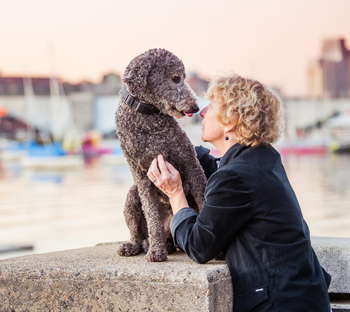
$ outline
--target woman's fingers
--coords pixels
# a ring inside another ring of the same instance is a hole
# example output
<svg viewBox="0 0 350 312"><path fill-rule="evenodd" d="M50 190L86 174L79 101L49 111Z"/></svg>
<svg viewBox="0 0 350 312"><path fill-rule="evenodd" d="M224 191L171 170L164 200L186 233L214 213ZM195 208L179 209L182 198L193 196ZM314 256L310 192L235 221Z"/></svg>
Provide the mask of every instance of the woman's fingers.
<svg viewBox="0 0 350 312"><path fill-rule="evenodd" d="M165 162L164 159L162 155L158 155L157 160L158 158L158 164L160 171L162 175L167 175L165 174L169 173L169 171L166 164L166 160Z"/></svg>
<svg viewBox="0 0 350 312"><path fill-rule="evenodd" d="M171 185L169 184L178 183L177 181L179 177L179 173L169 162L165 161L163 156L162 155L158 155L158 157L154 159L153 160L147 173L148 178L159 187L162 189L165 187L169 187Z"/></svg>
<svg viewBox="0 0 350 312"><path fill-rule="evenodd" d="M148 178L165 194L170 198L172 198L180 192L183 192L182 183L179 172L169 163L165 161L163 155L158 155L158 157L153 160L147 173Z"/></svg>
<svg viewBox="0 0 350 312"><path fill-rule="evenodd" d="M178 172L172 165L172 164L165 160L164 161L164 157L162 155L158 155L158 162L160 170L162 174L165 173L169 173L175 176Z"/></svg>
<svg viewBox="0 0 350 312"><path fill-rule="evenodd" d="M180 173L174 168L172 164L166 161L165 163L169 172L173 175L175 176Z"/></svg>
<svg viewBox="0 0 350 312"><path fill-rule="evenodd" d="M158 161L156 157L152 162L151 167L151 171L153 175L157 178L159 178L161 175L161 173L158 167Z"/></svg>
<svg viewBox="0 0 350 312"><path fill-rule="evenodd" d="M152 162L147 174L148 178L153 182L154 182L154 178L159 179L161 175L158 168L157 160L155 157Z"/></svg>

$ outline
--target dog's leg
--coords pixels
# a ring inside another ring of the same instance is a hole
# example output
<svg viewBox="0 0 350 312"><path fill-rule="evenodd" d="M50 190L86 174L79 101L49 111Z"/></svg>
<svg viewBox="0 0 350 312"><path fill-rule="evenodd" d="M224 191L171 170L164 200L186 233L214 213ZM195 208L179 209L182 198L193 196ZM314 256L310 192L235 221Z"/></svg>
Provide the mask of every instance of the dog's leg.
<svg viewBox="0 0 350 312"><path fill-rule="evenodd" d="M147 253L148 251L149 246L148 237L148 232L147 223L143 212L141 223L141 231L143 235L145 238L142 242L141 245L142 252Z"/></svg>
<svg viewBox="0 0 350 312"><path fill-rule="evenodd" d="M156 187L154 186L148 178L141 180L138 184L138 188L143 211L146 219L148 231L148 240L149 244L148 251L145 257L147 261L156 262L165 261L167 258L166 243L166 239L164 229L164 224L160 215L161 203L158 196Z"/></svg>
<svg viewBox="0 0 350 312"><path fill-rule="evenodd" d="M131 235L130 242L122 244L117 251L119 255L124 256L133 256L138 254L142 252L141 243L145 238L142 227L144 222L144 218L140 200L136 184L134 184L130 189L127 195L124 212L125 219Z"/></svg>

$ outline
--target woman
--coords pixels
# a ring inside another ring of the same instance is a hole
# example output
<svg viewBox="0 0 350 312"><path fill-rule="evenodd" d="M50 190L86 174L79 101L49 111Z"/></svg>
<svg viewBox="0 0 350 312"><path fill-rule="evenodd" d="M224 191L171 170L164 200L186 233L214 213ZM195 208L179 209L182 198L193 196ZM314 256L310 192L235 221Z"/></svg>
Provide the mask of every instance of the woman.
<svg viewBox="0 0 350 312"><path fill-rule="evenodd" d="M170 225L175 244L183 249L190 258L199 263L205 263L223 252L231 273L234 292L234 311L330 312L330 304L327 290L330 282L330 275L322 269L311 246L308 227L303 218L297 199L285 173L279 153L271 146L279 137L283 128L281 103L276 96L258 81L243 78L234 74L216 79L210 83L207 95L211 104L200 112L203 119L202 140L213 144L223 156L217 168L215 159L202 147L197 148L197 154L208 178L205 194L205 201L199 215L189 207L183 191L180 177L175 168L160 156L153 161L148 172L148 177L169 197L174 215Z"/></svg>

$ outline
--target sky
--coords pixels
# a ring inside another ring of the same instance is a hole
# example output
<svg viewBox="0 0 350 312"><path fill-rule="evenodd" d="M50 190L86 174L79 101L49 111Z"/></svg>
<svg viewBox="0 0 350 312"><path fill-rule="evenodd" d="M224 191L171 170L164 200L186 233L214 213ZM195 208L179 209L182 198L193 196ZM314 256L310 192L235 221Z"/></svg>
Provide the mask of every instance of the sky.
<svg viewBox="0 0 350 312"><path fill-rule="evenodd" d="M240 75L257 79L264 83L281 88L287 96L303 96L306 91L306 74L307 66L310 61L319 57L323 39L344 37L350 49L350 0L217 0L179 0L175 1L147 0L98 0L14 0L8 1L0 0L0 73L4 76L16 76L20 75L45 76L57 72L63 80L75 83L85 80L99 82L104 74L112 72L121 74L132 58L151 48L164 48L174 53L184 62L187 71L196 71L204 78L208 79L226 72L234 72Z"/></svg>

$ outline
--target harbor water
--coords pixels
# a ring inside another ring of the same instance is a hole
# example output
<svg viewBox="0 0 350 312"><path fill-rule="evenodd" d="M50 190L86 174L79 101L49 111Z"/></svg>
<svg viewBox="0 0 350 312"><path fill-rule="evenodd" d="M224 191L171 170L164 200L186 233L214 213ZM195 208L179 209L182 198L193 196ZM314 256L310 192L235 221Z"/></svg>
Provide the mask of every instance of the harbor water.
<svg viewBox="0 0 350 312"><path fill-rule="evenodd" d="M98 243L129 240L129 233L123 217L123 207L127 192L132 183L132 178L127 165L111 165L103 164L98 157L86 161L84 167L79 170L59 172L25 170L15 163L0 163L0 245L32 245L34 250L11 253L0 253L0 258L4 258L33 253L40 253L92 246ZM283 155L282 160L291 183L297 195L304 217L309 225L311 236L350 237L350 154L319 154L297 155L293 154ZM200 126L189 130L194 144L200 144Z"/></svg>

